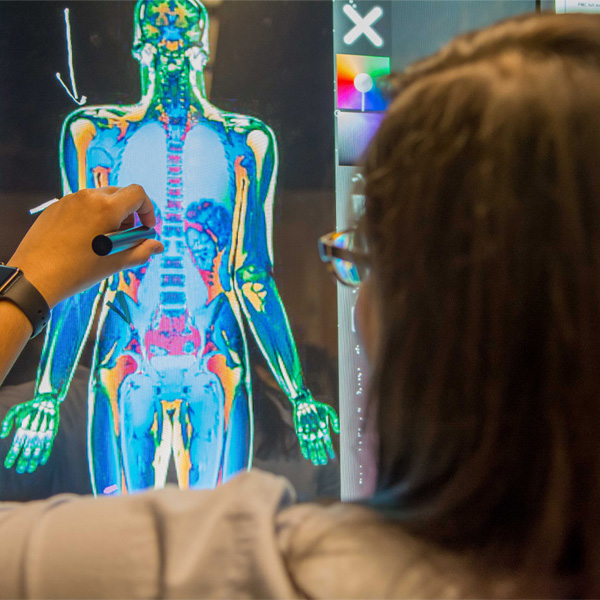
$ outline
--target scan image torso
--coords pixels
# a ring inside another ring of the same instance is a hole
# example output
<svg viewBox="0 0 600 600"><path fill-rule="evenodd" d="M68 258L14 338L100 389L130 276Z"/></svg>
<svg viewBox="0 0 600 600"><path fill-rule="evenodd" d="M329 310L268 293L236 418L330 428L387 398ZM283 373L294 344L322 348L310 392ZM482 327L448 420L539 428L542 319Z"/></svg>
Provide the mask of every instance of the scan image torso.
<svg viewBox="0 0 600 600"><path fill-rule="evenodd" d="M90 446L98 491L117 485L118 461L105 446L106 428L121 423L124 437L132 442L122 448L123 465L130 486L140 489L164 482L171 452L174 456L180 485L208 487L247 466L250 441L249 378L240 307L234 288L236 238L240 232L240 209L248 204L249 168L254 180L257 160L246 141L250 132L262 133L261 125L252 130L249 123L228 132L228 123L212 123L205 119L190 119L185 125L172 125L167 114L159 123L149 118L130 124L124 138L107 144L103 137L114 137L118 126L107 128L93 118L85 125L98 131L87 149L88 170L97 177L106 177L119 186L141 181L157 209L157 230L166 252L138 270L126 271L109 284L98 333L99 342L92 370L94 383ZM249 290L260 309L262 294ZM106 147L111 149L110 159L106 155ZM120 126L128 122L125 114Z"/></svg>

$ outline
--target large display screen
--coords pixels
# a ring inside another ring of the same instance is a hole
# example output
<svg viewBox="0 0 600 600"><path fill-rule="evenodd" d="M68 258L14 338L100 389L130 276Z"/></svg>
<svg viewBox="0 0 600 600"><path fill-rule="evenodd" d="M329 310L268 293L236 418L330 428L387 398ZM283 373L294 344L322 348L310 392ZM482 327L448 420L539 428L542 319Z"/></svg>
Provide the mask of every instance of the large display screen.
<svg viewBox="0 0 600 600"><path fill-rule="evenodd" d="M120 273L54 308L33 373L17 368L2 395L6 398L1 424L0 496L21 498L61 491L90 491L98 495L131 493L172 483L182 488L212 488L254 465L289 476L302 497L339 496L336 317L335 289L319 263L316 239L334 226L333 166L332 19L331 2L223 2L191 0L141 0L137 2L1 2L4 144L15 152L3 154L1 210L3 230L15 214L24 232L30 210L52 198L87 188L141 183L156 207L158 236L167 249L144 266Z"/></svg>
<svg viewBox="0 0 600 600"><path fill-rule="evenodd" d="M173 484L183 488L210 488L255 465L290 478L301 499L363 497L372 491L376 474L373 457L376 445L367 408L369 369L352 323L357 290L336 285L319 260L316 239L332 230L346 228L363 204L360 160L387 107L380 79L439 48L454 35L536 7L536 0L322 0L227 0L53 1L36 2L0 1L0 108L0 260L7 260L35 217L30 213L54 198L86 188L140 183L155 204L165 253L139 268L125 271L56 307L46 332L31 342L0 390L0 499L26 500L66 492L114 495Z"/></svg>

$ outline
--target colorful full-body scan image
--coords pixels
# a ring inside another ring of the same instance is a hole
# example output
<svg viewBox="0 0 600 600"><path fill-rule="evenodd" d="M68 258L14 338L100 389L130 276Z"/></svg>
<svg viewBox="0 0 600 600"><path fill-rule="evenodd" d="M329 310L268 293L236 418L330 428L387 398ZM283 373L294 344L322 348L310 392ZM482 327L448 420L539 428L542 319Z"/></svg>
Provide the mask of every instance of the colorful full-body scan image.
<svg viewBox="0 0 600 600"><path fill-rule="evenodd" d="M142 99L134 106L112 105L82 108L70 114L63 124L60 153L64 194L85 188L142 184L157 210L157 229L166 251L139 268L125 271L56 307L49 324L37 376L35 398L13 408L4 420L0 433L4 437L16 430L4 467L31 473L48 460L59 424L60 409L89 334L97 326L89 386L88 445L91 482L95 494L115 494L165 485L169 463L173 459L180 488L212 488L250 466L252 459L253 420L249 362L244 323L255 338L276 379L289 399L302 456L319 466L334 458L332 431L339 432L339 420L331 406L315 401L305 384L295 342L273 277L272 218L278 159L276 140L270 128L256 118L221 111L210 103L205 95L203 72L209 56L207 11L198 0L140 0L135 7L133 54L141 65Z"/></svg>

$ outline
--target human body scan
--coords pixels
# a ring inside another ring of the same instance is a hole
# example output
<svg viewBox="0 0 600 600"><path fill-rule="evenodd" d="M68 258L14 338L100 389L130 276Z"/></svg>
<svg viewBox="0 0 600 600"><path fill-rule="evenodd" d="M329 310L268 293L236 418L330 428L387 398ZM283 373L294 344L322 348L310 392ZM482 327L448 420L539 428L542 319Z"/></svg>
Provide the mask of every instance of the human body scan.
<svg viewBox="0 0 600 600"><path fill-rule="evenodd" d="M249 360L244 323L255 338L280 387L289 398L302 455L318 466L334 457L330 429L339 432L339 420L331 406L315 401L306 386L287 317L273 277L272 218L278 159L275 135L267 125L252 117L223 112L210 104L205 95L203 73L208 57L208 14L198 0L141 0L136 4L134 54L142 68L142 100L134 106L112 105L80 108L64 120L61 142L61 168L64 193L108 185L142 184L157 210L157 231L166 251L143 266L120 273L54 308L46 336L33 400L13 408L5 419L0 434L6 436L15 427L16 433L4 466L31 473L48 459L59 423L59 412L88 336L97 327L89 389L88 434L89 467L94 493L107 495L164 486L172 456L180 488L212 488L251 466L253 422Z"/></svg>

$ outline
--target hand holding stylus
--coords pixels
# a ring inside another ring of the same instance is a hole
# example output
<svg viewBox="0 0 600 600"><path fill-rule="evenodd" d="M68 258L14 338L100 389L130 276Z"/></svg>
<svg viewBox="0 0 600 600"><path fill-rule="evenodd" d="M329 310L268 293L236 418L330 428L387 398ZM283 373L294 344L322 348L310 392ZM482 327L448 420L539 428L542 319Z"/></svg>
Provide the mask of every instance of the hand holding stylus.
<svg viewBox="0 0 600 600"><path fill-rule="evenodd" d="M165 250L163 246L157 239L147 239L156 222L153 206L142 187L134 184L123 188L107 187L96 189L87 189L68 195L45 208L28 232L7 264L21 269L29 280L42 294L51 308L64 299L85 289L118 271L147 262L150 257ZM92 248L92 240L101 235L105 236L108 231L111 236L124 236L128 243L120 245L123 249L100 257ZM133 234L124 232L134 225L136 214L145 230L141 237L139 229Z"/></svg>

